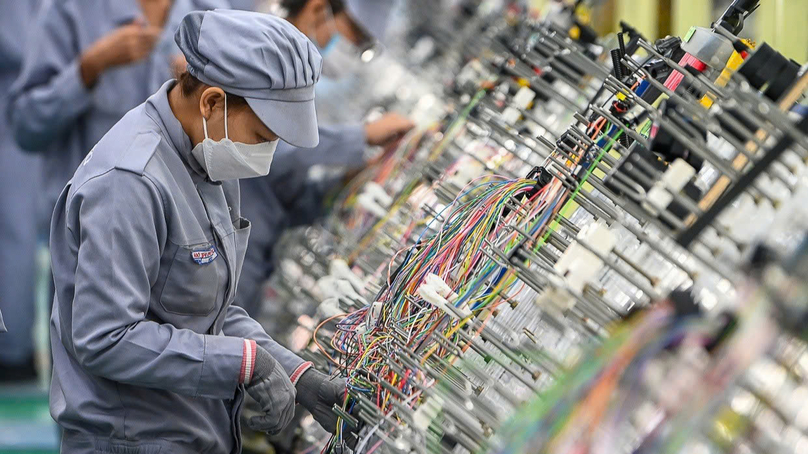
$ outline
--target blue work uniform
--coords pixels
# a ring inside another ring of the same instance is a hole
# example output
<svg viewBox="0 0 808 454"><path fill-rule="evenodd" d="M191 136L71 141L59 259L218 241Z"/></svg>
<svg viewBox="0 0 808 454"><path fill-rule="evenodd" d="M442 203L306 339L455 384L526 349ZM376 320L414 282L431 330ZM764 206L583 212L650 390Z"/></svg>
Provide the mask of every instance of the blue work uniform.
<svg viewBox="0 0 808 454"><path fill-rule="evenodd" d="M34 349L33 330L35 307L35 285L37 230L35 226L38 220L37 205L40 186L40 157L22 151L15 142L9 126L7 113L8 89L19 74L22 62L24 37L34 18L39 1L0 0L2 11L0 18L0 234L0 308L11 331L0 336L0 365L18 366L32 359ZM0 314L0 325L3 319Z"/></svg>
<svg viewBox="0 0 808 454"><path fill-rule="evenodd" d="M253 231L251 243L245 259L244 268L236 302L254 316L260 313L263 300L261 289L273 271L272 251L283 230L296 226L310 224L323 214L322 198L338 181L332 180L313 182L307 179L309 168L315 165L335 166L354 168L364 165L364 152L367 146L363 124L324 126L319 128L320 144L312 149L301 149L282 142L278 146L270 174L265 177L242 181L242 200L244 213L253 220ZM345 7L349 17L362 29L375 39L382 40L396 2L392 0L345 0Z"/></svg>
<svg viewBox="0 0 808 454"><path fill-rule="evenodd" d="M364 152L367 146L363 125L342 125L338 126L323 126L319 128L320 144L312 149L300 149L283 142L279 143L269 176L242 180L242 211L253 223L250 245L247 251L237 296L236 304L246 309L251 316L259 316L263 301L262 287L274 270L272 252L283 231L296 226L311 224L323 215L323 197L339 183L334 178L316 182L308 179L309 169L315 165L339 166L353 168L364 165Z"/></svg>
<svg viewBox="0 0 808 454"><path fill-rule="evenodd" d="M255 11L259 5L262 0L229 0L233 9L237 9L249 11Z"/></svg>
<svg viewBox="0 0 808 454"><path fill-rule="evenodd" d="M170 62L181 53L172 39L180 21L189 11L229 7L228 0L174 0L160 38L152 53L143 61L109 69L102 74L92 88L85 87L80 74L80 56L102 37L143 15L137 0L48 0L31 28L35 31L26 46L22 72L12 87L9 106L10 120L14 137L23 149L43 152L44 158L43 212L48 217L60 192L86 154L125 113L142 103L166 81L172 78Z"/></svg>
<svg viewBox="0 0 808 454"><path fill-rule="evenodd" d="M250 231L250 222L241 217L239 181L211 182L191 153L193 145L169 107L168 92L177 82L169 81L145 103L126 114L89 153L59 197L51 225L52 264L56 291L50 326L54 365L50 402L52 416L63 429L62 453L124 452L129 453L240 453L240 429L238 418L244 389L238 383L245 339L253 339L270 353L290 376L304 361L272 340L242 308L233 305Z"/></svg>

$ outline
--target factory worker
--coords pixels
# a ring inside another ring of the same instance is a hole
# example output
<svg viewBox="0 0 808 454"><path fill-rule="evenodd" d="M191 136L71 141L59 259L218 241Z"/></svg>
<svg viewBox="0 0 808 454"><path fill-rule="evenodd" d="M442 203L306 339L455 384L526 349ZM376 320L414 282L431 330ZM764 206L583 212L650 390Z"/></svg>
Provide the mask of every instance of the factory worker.
<svg viewBox="0 0 808 454"><path fill-rule="evenodd" d="M62 452L239 453L241 448L239 416L245 388L264 412L248 421L253 430L280 432L292 417L296 398L328 430L337 424L330 407L344 399L345 380L333 381L272 340L242 308L232 305L250 232L250 222L241 216L238 179L267 175L278 139L303 147L316 146L318 139L313 86L320 76L321 59L314 45L288 22L269 15L232 10L189 13L180 24L175 38L187 61L187 72L165 84L143 104L130 111L94 146L59 197L51 224L52 265L56 292L51 320L51 335L54 365L50 404L52 416L63 429Z"/></svg>
<svg viewBox="0 0 808 454"><path fill-rule="evenodd" d="M19 150L10 131L6 109L8 89L18 75L23 57L23 39L35 16L38 1L0 0L0 9L3 13L0 17L0 233L0 313L0 368L0 381L22 381L35 379L33 330L35 310L34 292L35 284L37 230L33 227L37 221L37 198L39 186L40 157ZM3 334L3 315L10 331Z"/></svg>
<svg viewBox="0 0 808 454"><path fill-rule="evenodd" d="M338 179L317 182L307 179L309 169L315 165L338 166L354 170L367 165L364 152L368 146L387 146L414 127L410 120L397 114L388 114L369 124L358 123L320 127L320 143L315 149L302 151L290 144L281 142L278 147L275 167L269 177L246 181L242 185L243 210L253 221L253 239L247 253L237 302L255 316L259 315L263 299L260 290L273 271L272 250L283 229L313 222L322 212L322 197ZM342 77L361 64L361 54L383 38L396 2L392 0L282 0L281 5L286 12L286 18L311 39L320 50L324 60L323 77Z"/></svg>
<svg viewBox="0 0 808 454"><path fill-rule="evenodd" d="M338 79L354 73L362 63L363 54L368 55L374 52L374 46L384 38L396 0L282 0L281 5L286 12L286 18L315 43L323 57L323 77L333 79ZM321 142L317 148L308 153L294 153L291 147L279 146L279 156L289 153L298 158L297 163L302 166L318 164L354 167L364 165L364 151L367 146L382 146L400 137L414 126L409 119L396 114L388 114L375 121L365 125L358 123L344 125L320 126Z"/></svg>
<svg viewBox="0 0 808 454"><path fill-rule="evenodd" d="M30 28L33 32L25 48L22 71L11 90L8 110L13 136L23 149L41 152L44 158L43 171L43 214L49 217L59 193L79 164L95 143L128 111L143 102L174 74L172 70L181 64L181 56L173 41L173 34L181 19L190 11L230 7L227 0L45 0L44 5Z"/></svg>

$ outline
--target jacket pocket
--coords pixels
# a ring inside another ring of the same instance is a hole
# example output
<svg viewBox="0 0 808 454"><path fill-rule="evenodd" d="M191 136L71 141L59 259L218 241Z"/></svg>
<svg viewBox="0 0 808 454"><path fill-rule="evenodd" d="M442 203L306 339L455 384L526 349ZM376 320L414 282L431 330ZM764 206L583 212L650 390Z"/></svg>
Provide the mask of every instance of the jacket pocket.
<svg viewBox="0 0 808 454"><path fill-rule="evenodd" d="M245 218L240 218L234 222L235 234L235 262L236 273L235 273L236 289L240 277L245 257L251 230L251 222Z"/></svg>
<svg viewBox="0 0 808 454"><path fill-rule="evenodd" d="M159 299L161 307L167 312L182 315L205 316L211 314L221 303L224 285L227 281L227 268L223 258L219 256L220 252L213 242L187 246L172 245L176 250L170 264Z"/></svg>

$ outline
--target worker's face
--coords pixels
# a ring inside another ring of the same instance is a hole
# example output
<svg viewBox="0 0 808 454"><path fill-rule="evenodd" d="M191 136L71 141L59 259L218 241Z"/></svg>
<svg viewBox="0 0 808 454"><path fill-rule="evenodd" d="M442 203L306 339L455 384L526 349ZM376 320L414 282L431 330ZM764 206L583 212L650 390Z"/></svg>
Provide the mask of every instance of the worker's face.
<svg viewBox="0 0 808 454"><path fill-rule="evenodd" d="M358 47L363 47L369 40L362 30L350 17L344 10L336 14L332 13L330 5L327 0L309 0L314 2L309 14L306 17L307 24L299 24L299 28L303 31L312 30L310 37L315 40L318 47L324 48L334 36L337 33Z"/></svg>
<svg viewBox="0 0 808 454"><path fill-rule="evenodd" d="M273 141L278 138L258 117L248 105L235 105L231 102L227 107L227 137L234 142L249 144L255 144ZM202 92L199 105L201 115L206 119L207 125L208 137L215 141L225 138L225 130L224 126L225 118L225 93L220 87L209 87ZM202 127L200 118L200 130Z"/></svg>

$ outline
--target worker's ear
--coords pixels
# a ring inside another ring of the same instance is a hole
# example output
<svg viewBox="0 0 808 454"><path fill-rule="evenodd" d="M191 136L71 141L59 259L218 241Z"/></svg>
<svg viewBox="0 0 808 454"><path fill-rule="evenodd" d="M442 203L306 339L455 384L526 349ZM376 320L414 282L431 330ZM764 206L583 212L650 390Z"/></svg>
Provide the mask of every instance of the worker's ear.
<svg viewBox="0 0 808 454"><path fill-rule="evenodd" d="M200 97L199 107L201 115L207 120L209 120L214 110L219 109L224 110L225 93L220 87L209 87L203 91Z"/></svg>

